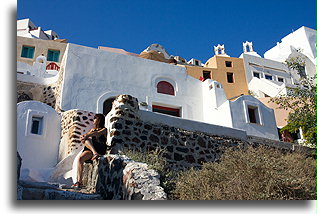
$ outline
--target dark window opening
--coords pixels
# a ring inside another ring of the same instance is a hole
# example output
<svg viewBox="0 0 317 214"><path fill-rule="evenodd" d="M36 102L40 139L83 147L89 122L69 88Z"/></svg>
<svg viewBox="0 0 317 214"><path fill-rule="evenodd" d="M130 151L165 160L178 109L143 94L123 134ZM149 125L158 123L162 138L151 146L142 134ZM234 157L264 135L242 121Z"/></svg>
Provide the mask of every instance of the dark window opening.
<svg viewBox="0 0 317 214"><path fill-rule="evenodd" d="M110 112L112 108L112 104L115 99L115 97L111 98L110 98L105 101L104 100L103 107L103 114L106 115Z"/></svg>
<svg viewBox="0 0 317 214"><path fill-rule="evenodd" d="M267 75L266 73L265 78L265 79L272 80L273 79L271 75Z"/></svg>
<svg viewBox="0 0 317 214"><path fill-rule="evenodd" d="M250 48L248 44L246 47L246 51L249 52L250 52Z"/></svg>
<svg viewBox="0 0 317 214"><path fill-rule="evenodd" d="M279 77L278 78L278 82L284 82L284 79Z"/></svg>
<svg viewBox="0 0 317 214"><path fill-rule="evenodd" d="M152 105L152 111L173 116L180 117L180 109L178 108L172 108L155 105Z"/></svg>
<svg viewBox="0 0 317 214"><path fill-rule="evenodd" d="M41 117L34 117L32 118L31 133L34 134L41 135L42 133L42 124L43 118Z"/></svg>
<svg viewBox="0 0 317 214"><path fill-rule="evenodd" d="M225 61L226 68L227 67L232 67L232 62L230 61Z"/></svg>
<svg viewBox="0 0 317 214"><path fill-rule="evenodd" d="M227 82L229 83L233 83L234 82L233 73L227 73Z"/></svg>
<svg viewBox="0 0 317 214"><path fill-rule="evenodd" d="M257 108L255 107L250 107L249 105L248 110L249 119L250 123L258 123L257 118Z"/></svg>
<svg viewBox="0 0 317 214"><path fill-rule="evenodd" d="M158 83L157 86L157 92L160 93L166 94L169 95L173 95L174 97L175 93L174 89L173 85L172 85L169 83L165 81L162 81Z"/></svg>
<svg viewBox="0 0 317 214"><path fill-rule="evenodd" d="M257 78L260 78L260 73L256 72L253 72L253 76Z"/></svg>
<svg viewBox="0 0 317 214"><path fill-rule="evenodd" d="M204 80L209 79L211 79L211 72L209 71L203 71L203 76Z"/></svg>

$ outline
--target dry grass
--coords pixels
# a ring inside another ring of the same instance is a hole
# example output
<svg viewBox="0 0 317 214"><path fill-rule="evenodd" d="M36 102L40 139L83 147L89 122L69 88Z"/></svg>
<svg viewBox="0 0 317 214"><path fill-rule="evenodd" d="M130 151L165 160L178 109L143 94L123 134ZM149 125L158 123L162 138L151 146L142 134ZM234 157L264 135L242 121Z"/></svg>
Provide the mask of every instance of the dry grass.
<svg viewBox="0 0 317 214"><path fill-rule="evenodd" d="M228 150L223 156L221 162L217 163L205 163L201 170L191 169L182 173L177 180L175 189L173 190L174 198L181 200L300 200L315 199L315 160L311 158L307 158L300 154L295 153L283 154L278 151L260 147L261 148L249 148L244 151L238 151Z"/></svg>

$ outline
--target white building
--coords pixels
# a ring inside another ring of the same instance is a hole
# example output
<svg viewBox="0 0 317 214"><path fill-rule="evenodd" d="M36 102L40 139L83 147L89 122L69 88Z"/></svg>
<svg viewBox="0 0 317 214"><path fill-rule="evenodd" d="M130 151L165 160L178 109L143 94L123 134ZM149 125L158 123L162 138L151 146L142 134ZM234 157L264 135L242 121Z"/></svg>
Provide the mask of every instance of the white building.
<svg viewBox="0 0 317 214"><path fill-rule="evenodd" d="M56 104L64 111L76 109L92 112L106 114L110 111L113 99L120 94L128 94L138 99L142 116L149 118L160 118L158 114L152 114L152 112L172 115L176 117L163 122L176 126L181 123L183 127L191 127L191 121L195 121L195 129L207 130L209 124L215 125L212 131L225 135L226 127L232 128L233 132L240 133L242 129L247 135L278 140L274 111L252 96L241 96L233 101L228 100L221 84L217 81L207 80L203 82L188 75L185 67L146 59L129 54L107 49L97 49L68 43L65 50L61 51L60 67L63 68L61 73L56 70L48 70L46 64L46 57L41 55L33 63L17 62L17 81L25 83L33 83L35 92L44 93L38 85L45 86L61 83L61 92ZM18 150L23 160L21 179L47 181L58 161L59 150L66 146L67 136L61 140L61 117L54 109L43 103L35 101L25 101L17 104L17 140ZM251 53L245 53L243 56L247 70L247 78L252 86L252 81L261 80L265 86L270 85L266 79L267 72L272 75L271 83L278 87L282 88L289 84L293 83L291 77L287 76L284 68L281 63L261 58ZM36 27L29 19L18 21L18 35L33 38L40 43L44 41L36 39L52 39L56 38ZM152 45L145 51L160 51L167 60L170 56L161 45ZM216 55L227 56L223 46L218 45L215 49ZM258 90L260 96L271 95L272 87L267 91ZM66 157L68 170L74 159ZM254 52L252 48L246 48L247 52ZM259 78L253 76L259 70ZM277 79L283 77L283 83ZM72 153L68 157L76 155ZM192 62L197 65L193 58Z"/></svg>
<svg viewBox="0 0 317 214"><path fill-rule="evenodd" d="M305 63L305 74L310 77L313 77L316 73L316 30L304 26L300 28L281 39L281 42L277 42L277 45L272 48L264 53L265 58L281 62L285 62L288 58L293 57L300 56L304 59ZM299 79L299 76L296 77Z"/></svg>
<svg viewBox="0 0 317 214"><path fill-rule="evenodd" d="M287 94L287 87L294 87L297 82L297 79L293 77L292 71L290 71L285 63L263 58L253 50L253 46L252 42L248 42L243 43L243 47L244 53L240 54L240 58L243 58L247 81L249 90L254 95L259 98L266 97L275 97L279 95L283 95Z"/></svg>
<svg viewBox="0 0 317 214"><path fill-rule="evenodd" d="M25 101L17 104L17 150L22 158L21 175L21 180L30 180L43 181L47 180L50 171L56 166L58 159L58 154L61 131L61 118L59 114L57 114L55 110L46 104L36 101Z"/></svg>
<svg viewBox="0 0 317 214"><path fill-rule="evenodd" d="M276 140L278 140L278 134L274 114L274 110L267 107L260 101L254 97L249 95L244 95L239 97L233 101L227 100L224 90L222 86L219 82L208 79L203 82L204 92L204 113L206 117L206 122L213 124L245 130L247 135L261 137Z"/></svg>
<svg viewBox="0 0 317 214"><path fill-rule="evenodd" d="M129 94L138 98L139 102L143 103L141 110L159 110L163 108L168 111L173 111L183 118L203 121L203 116L201 103L203 99L201 91L201 82L187 75L186 71L184 67L169 64L127 55L120 54L77 45L73 44L69 44L65 53L65 70L62 93L61 106L62 110L79 109L100 113L107 113L105 107L109 101L111 104L113 98L120 94ZM162 93L158 92L162 89Z"/></svg>
<svg viewBox="0 0 317 214"><path fill-rule="evenodd" d="M257 99L250 96L243 96L233 102L228 101L222 89L222 93L217 93L210 91L210 85L203 85L202 82L188 75L184 67L131 56L96 49L73 44L69 44L65 52L64 69L64 78L61 96L61 109L65 110L78 109L107 114L109 107L115 96L122 94L129 94L135 97L139 100L141 110L165 113L187 119L234 128L246 130L248 135L263 137L278 140L275 120L273 112L263 105ZM251 116L256 118L249 119L250 113L247 108L249 105L254 109ZM224 110L213 110L221 107L230 105ZM251 103L250 105L240 103Z"/></svg>
<svg viewBox="0 0 317 214"><path fill-rule="evenodd" d="M35 38L45 40L54 40L59 38L58 34L54 31L50 30L42 31L44 30L40 27L37 27L37 26L33 24L31 20L27 18L27 19L18 20L17 23L17 36L32 38Z"/></svg>

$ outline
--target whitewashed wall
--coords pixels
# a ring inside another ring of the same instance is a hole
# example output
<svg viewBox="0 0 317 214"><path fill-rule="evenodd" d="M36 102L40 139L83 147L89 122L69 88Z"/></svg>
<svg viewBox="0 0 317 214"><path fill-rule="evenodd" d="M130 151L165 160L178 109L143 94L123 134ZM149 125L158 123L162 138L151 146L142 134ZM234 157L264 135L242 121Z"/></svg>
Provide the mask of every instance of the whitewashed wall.
<svg viewBox="0 0 317 214"><path fill-rule="evenodd" d="M169 107L180 107L182 118L203 121L202 90L202 85L200 81L190 76L188 76L184 67L169 64L141 58L119 54L73 44L69 44L65 53L66 58L63 89L62 90L61 106L62 110L78 109L101 113L104 101L109 98L121 94L129 94L137 98L141 102L148 102L148 107L141 107L141 110L147 110L151 111L152 104L157 104ZM176 96L161 94L156 92L156 84L161 80L167 81L174 85Z"/></svg>
<svg viewBox="0 0 317 214"><path fill-rule="evenodd" d="M261 102L257 99L252 96L248 95L243 95L234 101L230 102L230 107L232 118L233 128L238 128L246 131L247 135L260 137L267 138L275 140L279 140L276 122L274 114L274 110L267 107ZM252 123L248 122L248 117L247 106L249 105L258 107L260 123Z"/></svg>
<svg viewBox="0 0 317 214"><path fill-rule="evenodd" d="M224 90L219 82L212 80L208 79L203 82L203 87L204 99L203 97L204 105L204 118L207 123L221 125L221 126L232 127L232 118L230 110L230 101L228 101L226 96Z"/></svg>
<svg viewBox="0 0 317 214"><path fill-rule="evenodd" d="M265 52L264 55L265 58L275 60L280 62L284 62L290 55L296 55L296 49L300 49L302 54L307 57L305 61L306 61L306 73L309 77L315 75L316 71L316 30L304 26L300 28L281 39L281 42L277 42L277 45Z"/></svg>
<svg viewBox="0 0 317 214"><path fill-rule="evenodd" d="M250 81L248 85L250 92L251 90L253 94L254 92L254 96L261 98L265 97L267 95L270 97L275 97L281 95L286 95L287 93L287 91L286 84L277 82L273 82L269 80L263 78L259 79L260 78L253 77L251 81Z"/></svg>
<svg viewBox="0 0 317 214"><path fill-rule="evenodd" d="M60 138L60 123L61 117L56 113L54 109L47 105L43 103L36 101L25 101L17 104L17 150L22 158L22 169L29 168L27 169L32 169L49 168L53 167L57 164L58 150ZM33 116L38 116L43 117L42 135L32 134L30 130Z"/></svg>
<svg viewBox="0 0 317 214"><path fill-rule="evenodd" d="M257 99L249 95L245 95L241 96L234 101L230 101L223 98L224 90L221 85L218 81L206 80L204 83L206 106L205 104L205 110L209 112L206 115L206 120L208 123L220 125L237 129L246 130L247 135L267 138L275 140L278 140L278 135L277 131L275 118L273 110L267 107ZM260 123L259 124L249 123L248 118L247 105L255 106L258 107Z"/></svg>
<svg viewBox="0 0 317 214"><path fill-rule="evenodd" d="M300 28L281 39L281 42L278 42L277 45L265 52L264 55L265 58L274 60L282 62L286 60L291 53L291 45L292 47L301 49L303 54L305 54L313 63L316 58L316 30L304 26Z"/></svg>
<svg viewBox="0 0 317 214"><path fill-rule="evenodd" d="M286 84L291 84L293 83L291 77L291 75L285 63L283 63L276 61L268 59L266 59L254 56L247 53L242 55L243 60L244 58L244 62L245 68L247 81L248 83L252 80L253 76L253 72L257 72L260 73L260 78L265 78L263 74L268 74L272 75L273 79L272 81L273 83L277 82L277 78L280 77L284 78Z"/></svg>
<svg viewBox="0 0 317 214"><path fill-rule="evenodd" d="M268 59L266 59L251 55L247 53L240 55L244 60L245 71L249 90L253 92L256 96L260 97L264 97L264 94L274 97L280 95L286 94L286 86L291 87L295 87L293 83L296 83L298 78L294 78L293 72L289 71L285 63L280 62ZM266 74L272 76L272 80L265 79ZM253 74L255 72L259 73L260 78L254 77ZM277 78L283 78L284 82L279 82Z"/></svg>

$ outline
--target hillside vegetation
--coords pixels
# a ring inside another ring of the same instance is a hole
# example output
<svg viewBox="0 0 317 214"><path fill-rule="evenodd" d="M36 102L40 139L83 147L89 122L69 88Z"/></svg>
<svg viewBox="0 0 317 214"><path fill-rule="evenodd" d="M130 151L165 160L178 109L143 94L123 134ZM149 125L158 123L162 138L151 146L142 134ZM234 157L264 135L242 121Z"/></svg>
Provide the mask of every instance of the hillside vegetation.
<svg viewBox="0 0 317 214"><path fill-rule="evenodd" d="M297 153L282 153L276 150L261 147L255 148L250 147L245 150L227 150L222 157L221 161L216 163L205 163L201 169L191 169L176 173L167 169L166 164L161 152L157 151L148 153L130 152L129 156L133 153L132 159L136 158L140 161L147 162L152 168L157 169L161 176L162 185L168 195L169 199L184 200L314 200L316 192L315 179L316 174L315 161L313 158L308 158L301 154Z"/></svg>

